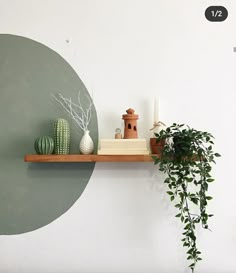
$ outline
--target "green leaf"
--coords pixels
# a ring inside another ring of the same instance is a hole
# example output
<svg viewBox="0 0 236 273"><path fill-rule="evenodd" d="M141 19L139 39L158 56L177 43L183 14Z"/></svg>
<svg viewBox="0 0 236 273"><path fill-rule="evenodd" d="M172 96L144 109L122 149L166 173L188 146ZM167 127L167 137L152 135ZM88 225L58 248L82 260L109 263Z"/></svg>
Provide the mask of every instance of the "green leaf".
<svg viewBox="0 0 236 273"><path fill-rule="evenodd" d="M221 157L222 156L218 153L213 154L217 157Z"/></svg>
<svg viewBox="0 0 236 273"><path fill-rule="evenodd" d="M172 195L175 194L171 191L170 191L165 192L169 195Z"/></svg>
<svg viewBox="0 0 236 273"><path fill-rule="evenodd" d="M171 201L173 201L175 197L174 196L173 194L170 198Z"/></svg>
<svg viewBox="0 0 236 273"><path fill-rule="evenodd" d="M187 252L187 254L192 254L194 249L192 248L190 248Z"/></svg>
<svg viewBox="0 0 236 273"><path fill-rule="evenodd" d="M175 217L180 217L181 215L181 213L177 214L176 213Z"/></svg>
<svg viewBox="0 0 236 273"><path fill-rule="evenodd" d="M194 241L196 240L196 235L195 237L194 233L190 232L192 233L189 233L189 237Z"/></svg>
<svg viewBox="0 0 236 273"><path fill-rule="evenodd" d="M198 199L196 198L191 198L191 200L194 204L198 205Z"/></svg>
<svg viewBox="0 0 236 273"><path fill-rule="evenodd" d="M208 200L212 200L214 198L210 196L206 196L207 201Z"/></svg>
<svg viewBox="0 0 236 273"><path fill-rule="evenodd" d="M188 182L192 182L193 180L193 178L191 176L190 178L186 178L187 183Z"/></svg>
<svg viewBox="0 0 236 273"><path fill-rule="evenodd" d="M190 268L194 268L195 264L196 263L193 263L189 265Z"/></svg>
<svg viewBox="0 0 236 273"><path fill-rule="evenodd" d="M206 192L208 189L208 185L209 184L205 183L202 185Z"/></svg>
<svg viewBox="0 0 236 273"><path fill-rule="evenodd" d="M184 228L184 230L185 230L189 229L190 225L191 224L187 224Z"/></svg>
<svg viewBox="0 0 236 273"><path fill-rule="evenodd" d="M216 180L212 178L208 178L207 181L207 182L211 183L212 182Z"/></svg>

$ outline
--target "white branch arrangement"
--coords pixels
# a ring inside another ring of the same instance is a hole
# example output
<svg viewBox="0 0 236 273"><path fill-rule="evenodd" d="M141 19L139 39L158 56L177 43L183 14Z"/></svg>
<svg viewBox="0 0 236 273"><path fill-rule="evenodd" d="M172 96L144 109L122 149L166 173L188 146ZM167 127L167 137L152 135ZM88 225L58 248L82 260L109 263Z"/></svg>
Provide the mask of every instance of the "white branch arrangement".
<svg viewBox="0 0 236 273"><path fill-rule="evenodd" d="M65 97L60 93L59 92L58 97L52 94L52 95L56 101L57 100L67 112L71 117L84 132L88 130L88 126L91 120L91 115L93 103L93 100L90 99L90 97L86 96L88 100L88 106L85 110L81 104L80 93L79 91L77 98L78 100L78 104L74 103L71 98L67 98Z"/></svg>

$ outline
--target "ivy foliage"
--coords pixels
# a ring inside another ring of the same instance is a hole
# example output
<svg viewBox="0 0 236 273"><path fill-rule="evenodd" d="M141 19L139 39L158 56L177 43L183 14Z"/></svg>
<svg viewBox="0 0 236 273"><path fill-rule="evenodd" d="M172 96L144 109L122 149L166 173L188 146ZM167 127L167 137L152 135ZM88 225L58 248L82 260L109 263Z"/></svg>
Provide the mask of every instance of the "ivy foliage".
<svg viewBox="0 0 236 273"><path fill-rule="evenodd" d="M201 225L203 229L209 229L208 224L208 219L214 215L207 213L207 207L208 203L213 197L208 194L209 183L215 181L211 174L212 166L215 162L215 158L221 155L214 152L213 149L214 142L213 141L214 137L209 132L202 132L191 128L183 124L177 124L175 123L159 133L155 135L157 142L165 140L165 144L159 155L153 156L154 164L159 164L159 170L163 172L167 175L164 181L167 185L168 189L167 193L178 211L175 217L179 218L183 225L183 236L182 240L183 246L187 248L187 258L190 262L189 267L193 273L198 261L202 260L201 253L197 247L196 226Z"/></svg>

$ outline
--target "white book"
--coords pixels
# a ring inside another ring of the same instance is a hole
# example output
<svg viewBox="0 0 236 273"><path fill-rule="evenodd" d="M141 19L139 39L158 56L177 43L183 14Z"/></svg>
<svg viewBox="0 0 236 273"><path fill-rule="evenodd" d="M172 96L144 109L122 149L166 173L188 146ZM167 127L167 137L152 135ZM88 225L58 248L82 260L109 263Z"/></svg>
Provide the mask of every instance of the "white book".
<svg viewBox="0 0 236 273"><path fill-rule="evenodd" d="M98 154L101 155L147 155L151 153L148 150L144 149L139 149L141 150L135 149L100 149L99 151L98 149Z"/></svg>

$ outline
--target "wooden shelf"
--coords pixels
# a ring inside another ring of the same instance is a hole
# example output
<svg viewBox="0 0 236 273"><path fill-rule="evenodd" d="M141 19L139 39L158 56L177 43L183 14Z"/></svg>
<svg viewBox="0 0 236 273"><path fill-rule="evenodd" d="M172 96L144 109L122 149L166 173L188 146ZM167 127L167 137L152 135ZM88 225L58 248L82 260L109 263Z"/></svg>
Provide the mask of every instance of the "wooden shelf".
<svg viewBox="0 0 236 273"><path fill-rule="evenodd" d="M88 155L75 154L63 155L45 155L27 154L29 155L25 155L24 160L26 162L153 162L152 155L94 155L96 154Z"/></svg>

